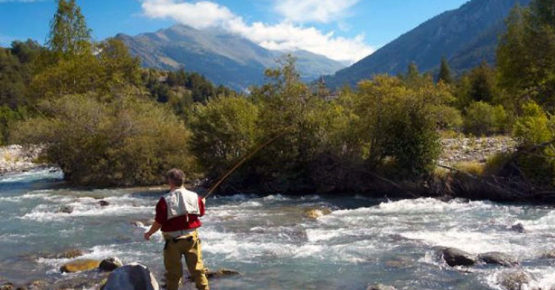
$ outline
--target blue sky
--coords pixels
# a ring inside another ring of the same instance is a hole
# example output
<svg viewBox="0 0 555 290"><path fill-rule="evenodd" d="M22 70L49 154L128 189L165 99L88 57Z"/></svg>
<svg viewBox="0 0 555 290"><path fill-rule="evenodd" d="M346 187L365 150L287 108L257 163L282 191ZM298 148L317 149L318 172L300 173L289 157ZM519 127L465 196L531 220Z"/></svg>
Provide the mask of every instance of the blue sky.
<svg viewBox="0 0 555 290"><path fill-rule="evenodd" d="M267 48L284 50L303 49L322 54L334 59L349 62L353 62L367 55L428 19L444 11L457 8L468 0L207 0L201 1L179 0L76 0L82 8L88 24L92 28L94 40L101 40L121 32L133 35L165 28L177 23L185 24L200 29L215 27L225 29L243 36ZM0 0L0 46L7 46L12 40L31 38L43 43L47 36L49 22L56 8L56 0Z"/></svg>

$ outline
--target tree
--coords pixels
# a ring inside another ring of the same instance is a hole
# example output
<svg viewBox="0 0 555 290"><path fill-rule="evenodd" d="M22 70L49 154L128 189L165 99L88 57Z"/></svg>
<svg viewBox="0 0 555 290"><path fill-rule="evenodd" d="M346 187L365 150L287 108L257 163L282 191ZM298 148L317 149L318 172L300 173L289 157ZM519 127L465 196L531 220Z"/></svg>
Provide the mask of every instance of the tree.
<svg viewBox="0 0 555 290"><path fill-rule="evenodd" d="M80 7L76 4L75 0L58 0L58 7L50 26L50 32L47 44L51 51L60 56L68 55L71 56L86 53L88 53L90 49L91 33L90 29L87 27L84 16L82 15Z"/></svg>
<svg viewBox="0 0 555 290"><path fill-rule="evenodd" d="M206 104L198 103L195 105L188 123L192 131L194 136L191 140L191 150L197 158L204 171L210 176L218 176L222 174L233 165L241 157L246 155L252 148L255 144L257 136L256 128L258 116L258 107L244 97L229 97L223 96L209 100Z"/></svg>
<svg viewBox="0 0 555 290"><path fill-rule="evenodd" d="M533 0L529 8L516 7L507 19L507 31L501 38L497 53L499 77L500 85L510 93L512 106L518 109L529 100L533 100L544 107L549 112L554 112L555 106L555 28L553 24L555 20L553 13L553 1Z"/></svg>
<svg viewBox="0 0 555 290"><path fill-rule="evenodd" d="M447 84L449 84L453 83L453 78L452 73L447 60L444 56L441 60L440 70L439 72L437 81L439 82L443 82Z"/></svg>

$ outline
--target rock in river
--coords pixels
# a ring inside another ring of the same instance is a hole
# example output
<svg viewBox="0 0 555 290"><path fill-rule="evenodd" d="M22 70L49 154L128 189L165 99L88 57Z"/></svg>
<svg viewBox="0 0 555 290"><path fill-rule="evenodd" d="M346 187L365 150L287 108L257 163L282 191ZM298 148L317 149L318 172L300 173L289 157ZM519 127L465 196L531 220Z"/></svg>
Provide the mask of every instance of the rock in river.
<svg viewBox="0 0 555 290"><path fill-rule="evenodd" d="M328 208L307 208L309 209L305 209L304 214L305 217L313 219L316 219L325 215L328 215L332 213L332 211Z"/></svg>
<svg viewBox="0 0 555 290"><path fill-rule="evenodd" d="M447 264L452 267L457 266L471 266L475 264L476 262L476 257L473 255L458 249L452 248L447 248L442 250L443 257Z"/></svg>
<svg viewBox="0 0 555 290"><path fill-rule="evenodd" d="M111 258L104 259L104 260L100 262L99 269L99 270L109 272L113 271L118 268L123 266L123 264L119 258L115 257L111 257Z"/></svg>
<svg viewBox="0 0 555 290"><path fill-rule="evenodd" d="M369 286L368 285L367 290L396 290L396 288L392 286L380 284L376 284L376 285Z"/></svg>
<svg viewBox="0 0 555 290"><path fill-rule="evenodd" d="M58 210L57 212L60 213L64 213L71 214L73 211L73 207L69 206L65 205L67 206L61 206Z"/></svg>
<svg viewBox="0 0 555 290"><path fill-rule="evenodd" d="M109 202L104 200L100 200L99 203L100 206L103 207L109 206L110 204Z"/></svg>
<svg viewBox="0 0 555 290"><path fill-rule="evenodd" d="M119 268L113 271L108 278L106 284L101 288L104 290L135 289L156 290L159 290L159 285L154 276L146 266L136 263L132 263Z"/></svg>
<svg viewBox="0 0 555 290"><path fill-rule="evenodd" d="M516 224L512 226L511 225L511 230L512 230L519 233L525 233L526 230L525 229L523 224L522 223L518 223Z"/></svg>
<svg viewBox="0 0 555 290"><path fill-rule="evenodd" d="M497 252L490 252L488 253L480 254L478 257L479 260L487 264L492 264L499 265L507 267L510 267L518 265L518 261L513 257L509 255L503 253Z"/></svg>
<svg viewBox="0 0 555 290"><path fill-rule="evenodd" d="M525 284L529 284L532 280L532 277L527 273L522 270L511 270L500 273L497 277L497 282L507 290L516 290L527 289Z"/></svg>
<svg viewBox="0 0 555 290"><path fill-rule="evenodd" d="M221 269L217 271L208 271L208 273L206 273L206 275L208 279L219 278L230 276L240 275L240 273L238 271L226 269Z"/></svg>
<svg viewBox="0 0 555 290"><path fill-rule="evenodd" d="M545 252L542 256L542 258L547 259L555 259L555 250L553 250Z"/></svg>
<svg viewBox="0 0 555 290"><path fill-rule="evenodd" d="M80 259L65 264L61 266L60 271L64 273L71 273L85 271L92 270L98 268L100 264L100 262L96 260L88 259Z"/></svg>

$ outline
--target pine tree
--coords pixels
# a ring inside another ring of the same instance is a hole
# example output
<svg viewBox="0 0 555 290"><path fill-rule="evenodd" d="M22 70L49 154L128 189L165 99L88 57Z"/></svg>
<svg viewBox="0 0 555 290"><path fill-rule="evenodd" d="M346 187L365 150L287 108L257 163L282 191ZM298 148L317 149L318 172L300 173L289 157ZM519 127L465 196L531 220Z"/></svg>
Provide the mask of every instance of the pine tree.
<svg viewBox="0 0 555 290"><path fill-rule="evenodd" d="M442 57L441 61L440 70L438 77L438 82L442 82L441 81L447 84L449 84L453 83L453 77L448 62L445 57Z"/></svg>
<svg viewBox="0 0 555 290"><path fill-rule="evenodd" d="M90 50L91 30L87 27L85 19L81 12L80 7L76 4L75 0L59 0L57 10L50 24L50 32L47 44L52 51L59 55L79 55L87 52Z"/></svg>

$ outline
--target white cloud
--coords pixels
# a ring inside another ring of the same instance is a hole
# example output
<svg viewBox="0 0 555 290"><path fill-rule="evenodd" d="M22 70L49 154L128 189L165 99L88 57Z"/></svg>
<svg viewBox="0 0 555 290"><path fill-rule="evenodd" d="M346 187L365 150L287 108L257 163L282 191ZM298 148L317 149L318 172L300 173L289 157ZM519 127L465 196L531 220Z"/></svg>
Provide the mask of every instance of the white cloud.
<svg viewBox="0 0 555 290"><path fill-rule="evenodd" d="M372 48L364 43L364 39L362 35L352 38L339 37L330 32L325 33L313 27L307 27L299 25L288 19L280 23L271 25L260 22L255 22L251 24L246 23L243 18L233 13L226 7L210 1L190 2L185 2L177 0L143 0L142 7L146 16L153 18L170 18L182 24L201 29L212 27L218 27L240 35L269 49L282 50L296 50L300 49L323 55L335 60L353 62L357 61L373 52ZM355 2L352 0L348 0L345 2Z"/></svg>
<svg viewBox="0 0 555 290"><path fill-rule="evenodd" d="M308 22L312 21L321 22L328 22L342 18L347 10L359 2L359 0L276 0L275 9L279 13L288 20L296 22Z"/></svg>

